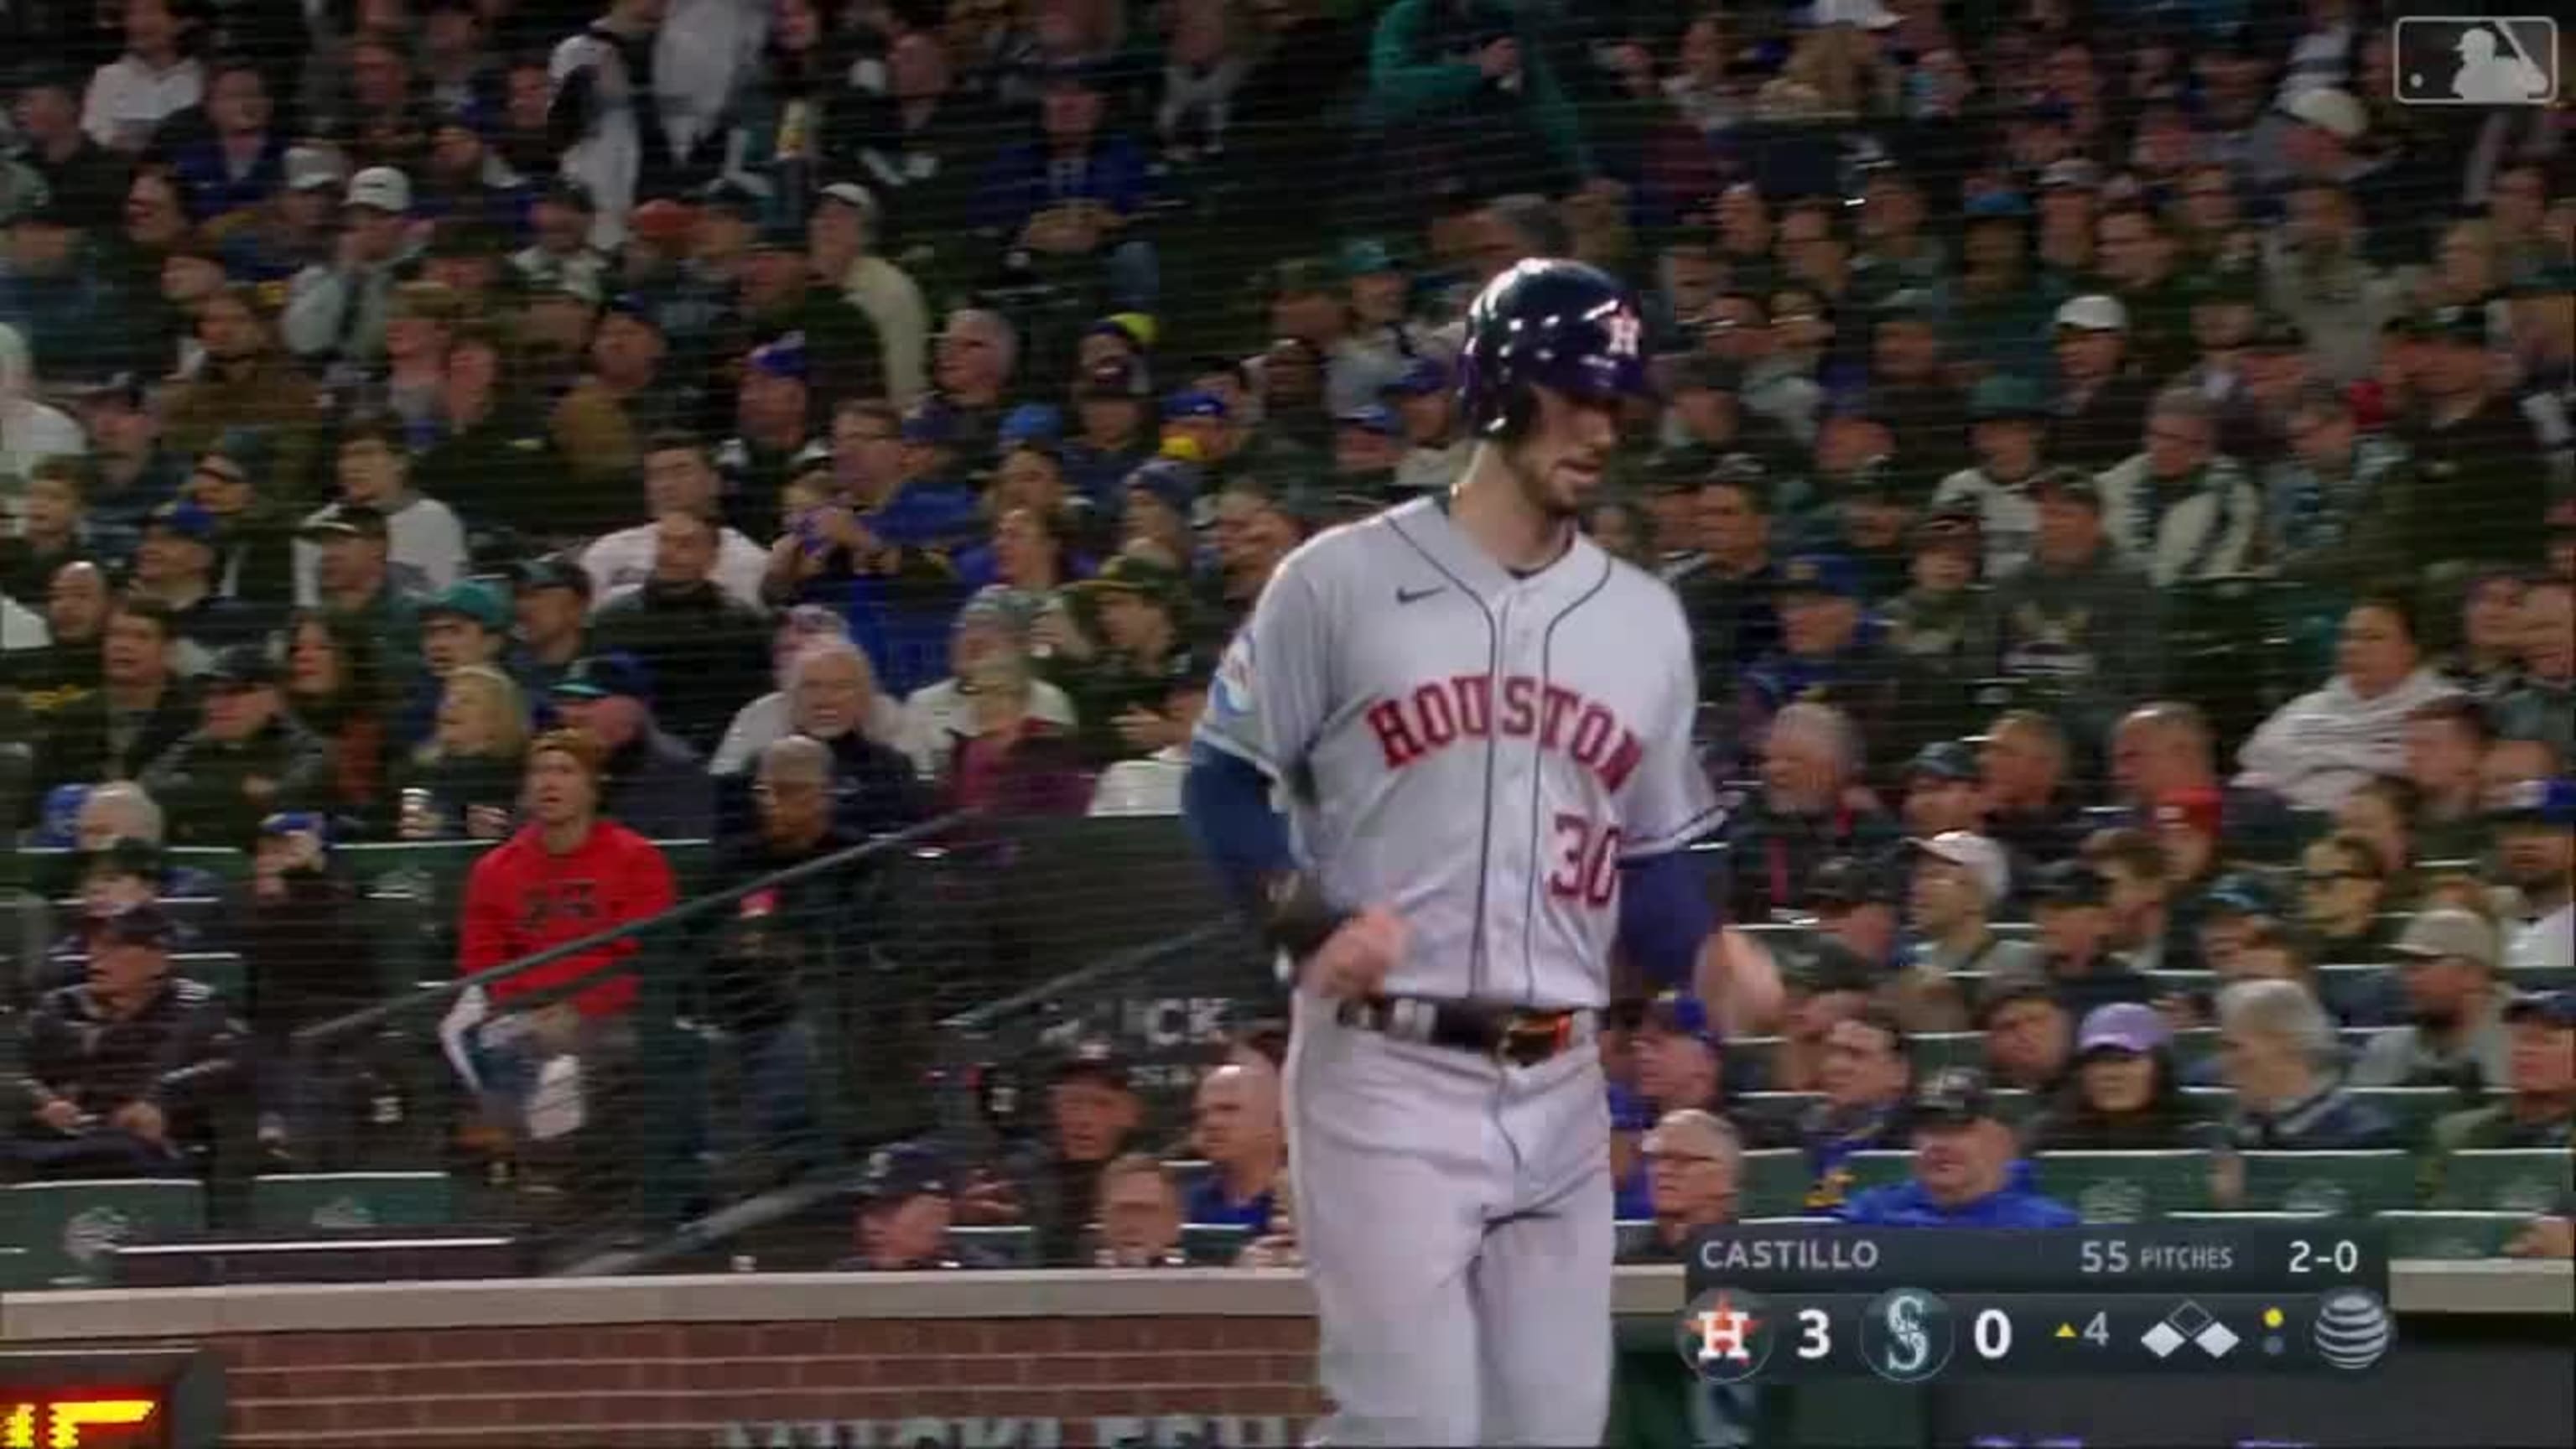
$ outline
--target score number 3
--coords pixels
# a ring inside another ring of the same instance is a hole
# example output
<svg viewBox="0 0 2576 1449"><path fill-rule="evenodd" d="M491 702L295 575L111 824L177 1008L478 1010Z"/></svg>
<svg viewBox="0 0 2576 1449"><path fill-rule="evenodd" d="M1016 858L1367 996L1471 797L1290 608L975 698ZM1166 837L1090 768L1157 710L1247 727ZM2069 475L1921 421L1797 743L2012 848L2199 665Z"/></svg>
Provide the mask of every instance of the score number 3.
<svg viewBox="0 0 2576 1449"><path fill-rule="evenodd" d="M1825 1309L1810 1307L1799 1310L1797 1315L1800 1331L1796 1352L1800 1359L1808 1361L1820 1360L1829 1356L1833 1349L1830 1316Z"/></svg>
<svg viewBox="0 0 2576 1449"><path fill-rule="evenodd" d="M1560 899L1597 909L1607 909L1617 896L1623 832L1616 826L1600 827L1588 816L1572 812L1559 812L1553 820L1559 851L1556 864L1547 881L1550 894Z"/></svg>

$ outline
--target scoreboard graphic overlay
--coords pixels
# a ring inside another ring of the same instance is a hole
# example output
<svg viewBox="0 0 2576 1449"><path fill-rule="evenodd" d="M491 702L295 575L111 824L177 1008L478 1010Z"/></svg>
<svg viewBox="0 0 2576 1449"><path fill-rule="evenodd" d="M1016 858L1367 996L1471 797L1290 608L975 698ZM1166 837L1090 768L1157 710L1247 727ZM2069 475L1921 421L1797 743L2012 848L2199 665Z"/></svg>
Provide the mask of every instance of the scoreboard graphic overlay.
<svg viewBox="0 0 2576 1449"><path fill-rule="evenodd" d="M1676 1346L1685 1363L1706 1382L1735 1383L1871 1378L1910 1386L1970 1376L2078 1375L2363 1374L2385 1357L2396 1341L2383 1242L2365 1225L2319 1219L2313 1224L2178 1224L2012 1231L1785 1224L1713 1229L1693 1240L1686 1261L1690 1299L1676 1326Z"/></svg>
<svg viewBox="0 0 2576 1449"><path fill-rule="evenodd" d="M224 1401L221 1366L212 1355L192 1349L0 1349L0 1449L214 1449L222 1442Z"/></svg>

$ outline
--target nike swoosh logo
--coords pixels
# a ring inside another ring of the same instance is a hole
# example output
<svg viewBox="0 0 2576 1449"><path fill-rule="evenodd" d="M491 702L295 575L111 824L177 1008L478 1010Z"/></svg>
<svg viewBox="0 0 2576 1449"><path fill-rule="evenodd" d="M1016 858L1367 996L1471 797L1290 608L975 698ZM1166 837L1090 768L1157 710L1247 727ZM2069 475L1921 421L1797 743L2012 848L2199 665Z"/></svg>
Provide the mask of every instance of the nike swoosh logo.
<svg viewBox="0 0 2576 1449"><path fill-rule="evenodd" d="M1435 586L1421 589L1407 589L1399 586L1396 592L1396 599L1399 605L1407 605L1433 597L1446 591L1445 586Z"/></svg>

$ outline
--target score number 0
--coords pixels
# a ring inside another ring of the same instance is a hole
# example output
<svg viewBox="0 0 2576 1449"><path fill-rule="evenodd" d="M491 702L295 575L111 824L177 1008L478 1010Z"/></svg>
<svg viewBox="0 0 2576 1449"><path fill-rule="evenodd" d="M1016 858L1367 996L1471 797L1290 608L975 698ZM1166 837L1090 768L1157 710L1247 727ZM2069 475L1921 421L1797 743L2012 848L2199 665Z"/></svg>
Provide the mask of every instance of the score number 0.
<svg viewBox="0 0 2576 1449"><path fill-rule="evenodd" d="M1979 1311L1972 1322L1971 1341L1977 1355L1986 1360L2001 1360L2010 1353L2014 1341L2010 1317L2000 1308L1988 1307ZM1796 1317L1801 1330L1796 1350L1799 1359L1813 1361L1828 1357L1833 1349L1830 1315L1823 1308L1810 1307L1799 1310Z"/></svg>

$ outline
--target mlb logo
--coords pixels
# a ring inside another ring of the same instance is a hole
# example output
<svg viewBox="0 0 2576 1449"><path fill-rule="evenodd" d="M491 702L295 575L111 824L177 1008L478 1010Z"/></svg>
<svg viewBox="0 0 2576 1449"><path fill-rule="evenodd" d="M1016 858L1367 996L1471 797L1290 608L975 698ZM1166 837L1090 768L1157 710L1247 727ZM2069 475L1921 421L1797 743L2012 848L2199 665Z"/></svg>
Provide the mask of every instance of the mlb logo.
<svg viewBox="0 0 2576 1449"><path fill-rule="evenodd" d="M2557 21L2547 16L2478 17L2464 16L2405 16L2396 21L2394 92L2397 102L2412 105L2483 106L2546 106L2557 97L2560 78Z"/></svg>

